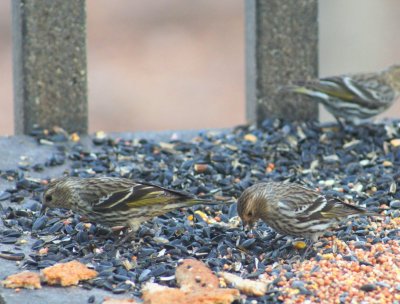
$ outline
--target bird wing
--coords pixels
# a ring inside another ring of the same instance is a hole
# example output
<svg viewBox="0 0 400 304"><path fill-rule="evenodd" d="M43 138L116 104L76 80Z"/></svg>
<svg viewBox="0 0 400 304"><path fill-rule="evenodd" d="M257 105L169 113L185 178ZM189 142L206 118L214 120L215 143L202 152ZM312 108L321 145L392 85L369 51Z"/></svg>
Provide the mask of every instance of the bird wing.
<svg viewBox="0 0 400 304"><path fill-rule="evenodd" d="M322 92L341 100L353 102L363 107L370 108L377 108L384 104L386 104L388 99L394 98L394 93L391 93L392 89L385 83L377 79L376 75L368 74L361 78L356 75L338 77L340 76L323 78L317 83L313 83L311 87Z"/></svg>
<svg viewBox="0 0 400 304"><path fill-rule="evenodd" d="M319 81L312 81L299 84L305 88L324 93L331 96L344 100L353 101L355 98L354 94L346 88L343 84L340 77L327 77L329 78L324 78Z"/></svg>
<svg viewBox="0 0 400 304"><path fill-rule="evenodd" d="M313 196L312 197L308 196L309 197L292 197L288 196L278 202L278 206L281 212L285 213L288 217L308 217L312 215L320 212L326 206L327 202L325 197L321 195Z"/></svg>
<svg viewBox="0 0 400 304"><path fill-rule="evenodd" d="M350 216L359 214L372 215L378 215L377 213L368 211L368 210L362 207L346 203L338 198L334 197L325 197L321 196L317 201L308 208L303 211L305 212L298 214L297 219L301 221L306 221L320 219L338 219L345 218Z"/></svg>
<svg viewBox="0 0 400 304"><path fill-rule="evenodd" d="M135 183L135 184L113 191L102 197L93 206L93 210L97 211L115 209L121 210L138 207L149 206L155 204L160 204L167 203L174 200L194 199L194 196L180 191L171 190L148 183Z"/></svg>
<svg viewBox="0 0 400 304"><path fill-rule="evenodd" d="M310 189L298 184L294 184L288 185L286 184L282 184L275 190L280 193L280 197L277 204L280 211L291 217L303 216L314 212L319 211L326 205L326 200L324 196L320 192Z"/></svg>
<svg viewBox="0 0 400 304"><path fill-rule="evenodd" d="M336 218L338 219L358 214L361 214L375 216L380 214L368 210L362 207L346 203L340 199L336 197L322 195L322 194L316 191L305 188L300 185L293 186L281 189L282 197L278 202L278 209L287 216L295 218L299 221L306 221L322 219L331 219Z"/></svg>

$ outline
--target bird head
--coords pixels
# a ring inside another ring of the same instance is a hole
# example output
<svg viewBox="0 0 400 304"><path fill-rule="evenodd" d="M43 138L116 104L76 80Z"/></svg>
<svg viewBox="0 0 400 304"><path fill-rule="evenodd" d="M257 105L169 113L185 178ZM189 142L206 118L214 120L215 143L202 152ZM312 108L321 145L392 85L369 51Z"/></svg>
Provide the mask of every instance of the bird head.
<svg viewBox="0 0 400 304"><path fill-rule="evenodd" d="M42 212L47 208L70 208L71 203L74 194L72 190L73 190L70 184L71 182L70 178L61 178L63 179L58 179L51 182L49 184L43 195L42 201L43 205Z"/></svg>
<svg viewBox="0 0 400 304"><path fill-rule="evenodd" d="M261 217L262 211L261 209L263 205L263 199L260 195L260 193L258 190L258 185L253 185L245 190L241 195L238 200L237 204L237 208L238 214L242 221L244 228L248 227L252 228Z"/></svg>
<svg viewBox="0 0 400 304"><path fill-rule="evenodd" d="M393 65L388 68L385 71L386 76L389 82L397 92L398 93L400 93L400 65Z"/></svg>

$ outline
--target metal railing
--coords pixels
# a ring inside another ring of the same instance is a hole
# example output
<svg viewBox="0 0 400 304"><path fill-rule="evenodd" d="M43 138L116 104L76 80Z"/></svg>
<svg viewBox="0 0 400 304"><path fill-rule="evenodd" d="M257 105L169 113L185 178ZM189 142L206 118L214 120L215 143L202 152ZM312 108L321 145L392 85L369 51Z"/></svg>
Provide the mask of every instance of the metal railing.
<svg viewBox="0 0 400 304"><path fill-rule="evenodd" d="M47 128L57 125L70 132L88 133L88 109L86 47L86 21L85 0L12 0L13 34L15 129L15 134L29 134L35 126ZM285 99L277 95L276 88L295 79L313 78L317 76L318 66L318 0L246 0L246 81L247 93L246 100L247 118L249 122L258 122L268 117L277 117L295 120L305 120L319 117L317 103L306 103L294 98Z"/></svg>

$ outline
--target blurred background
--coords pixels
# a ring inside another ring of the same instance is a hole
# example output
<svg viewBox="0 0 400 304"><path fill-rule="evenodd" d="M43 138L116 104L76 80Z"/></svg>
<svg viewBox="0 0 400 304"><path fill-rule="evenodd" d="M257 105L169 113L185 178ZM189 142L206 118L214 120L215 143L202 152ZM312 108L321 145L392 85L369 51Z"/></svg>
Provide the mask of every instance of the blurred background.
<svg viewBox="0 0 400 304"><path fill-rule="evenodd" d="M185 1L175 0L131 1L87 0L88 46L89 122L90 131L129 131L220 128L245 123L244 1L220 0ZM319 8L320 34L320 76L380 70L393 63L400 63L400 4L398 0L321 0ZM11 23L10 1L0 1L0 135L13 134L13 111ZM400 100L381 117L400 117ZM325 111L321 110L322 121L332 119Z"/></svg>

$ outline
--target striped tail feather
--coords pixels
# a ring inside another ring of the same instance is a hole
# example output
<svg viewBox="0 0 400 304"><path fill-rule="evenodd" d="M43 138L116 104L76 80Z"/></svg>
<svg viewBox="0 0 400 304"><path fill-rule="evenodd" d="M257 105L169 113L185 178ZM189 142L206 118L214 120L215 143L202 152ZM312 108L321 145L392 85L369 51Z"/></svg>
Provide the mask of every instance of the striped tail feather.
<svg viewBox="0 0 400 304"><path fill-rule="evenodd" d="M341 200L337 198L330 198L328 201L327 208L321 211L321 215L326 218L341 218L357 216L383 216L376 212L367 209L363 207L346 203Z"/></svg>

